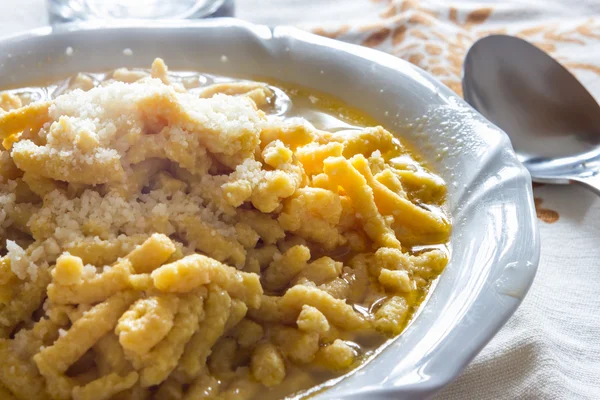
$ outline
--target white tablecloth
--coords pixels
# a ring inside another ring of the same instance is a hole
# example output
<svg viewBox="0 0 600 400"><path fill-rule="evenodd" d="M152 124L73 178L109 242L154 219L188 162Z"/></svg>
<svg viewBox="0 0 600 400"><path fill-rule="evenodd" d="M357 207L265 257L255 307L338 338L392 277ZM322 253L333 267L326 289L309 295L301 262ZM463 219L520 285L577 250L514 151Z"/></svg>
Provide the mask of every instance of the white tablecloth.
<svg viewBox="0 0 600 400"><path fill-rule="evenodd" d="M543 186L535 189L542 240L542 258L534 285L516 314L457 380L438 395L439 399L600 399L600 199L580 188ZM555 55L580 78L596 98L600 100L600 0L465 1L416 0L237 0L238 16L251 21L272 24L293 24L340 39L372 46L407 59L431 72L460 93L460 68L464 53L473 40L490 32L505 32L522 36ZM0 36L46 24L45 0L0 0Z"/></svg>

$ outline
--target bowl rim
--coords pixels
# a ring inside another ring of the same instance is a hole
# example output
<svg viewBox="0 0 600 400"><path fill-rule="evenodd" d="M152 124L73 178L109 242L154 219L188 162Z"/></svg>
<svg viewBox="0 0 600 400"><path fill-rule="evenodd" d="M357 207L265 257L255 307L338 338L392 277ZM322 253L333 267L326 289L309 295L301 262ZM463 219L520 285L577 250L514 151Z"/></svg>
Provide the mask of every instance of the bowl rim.
<svg viewBox="0 0 600 400"><path fill-rule="evenodd" d="M522 204L524 218L531 223L526 227L531 245L527 250L521 251L526 259L529 268L519 272L519 277L501 282L488 282L495 285L498 292L512 297L514 301L497 301L495 313L489 315L490 325L486 326L484 334L462 344L463 350L440 375L429 377L413 384L405 384L401 388L394 384L384 387L372 388L368 395L380 398L389 398L400 393L411 398L423 398L431 396L453 380L484 347L510 318L524 298L534 279L540 256L540 241L529 174L518 160L511 146L507 135L484 118L452 91L427 72L416 66L395 56L377 50L316 35L293 27L283 26L269 27L232 18L217 18L204 20L186 20L158 21L136 20L94 21L76 22L38 28L27 31L0 37L0 50L8 43L25 42L43 37L74 34L83 31L96 31L99 35L103 32L135 29L143 30L212 28L217 29L228 27L240 28L260 40L284 40L298 42L344 53L348 57L360 58L378 64L390 66L430 84L447 102L467 111L470 117L487 124L494 131L500 134L501 140L497 145L496 152L503 150L504 161L518 169L519 182L523 183L524 197L528 199L526 204ZM336 393L331 393L334 386L316 397L321 398L339 398ZM345 392L344 398L363 398L364 392L354 394Z"/></svg>

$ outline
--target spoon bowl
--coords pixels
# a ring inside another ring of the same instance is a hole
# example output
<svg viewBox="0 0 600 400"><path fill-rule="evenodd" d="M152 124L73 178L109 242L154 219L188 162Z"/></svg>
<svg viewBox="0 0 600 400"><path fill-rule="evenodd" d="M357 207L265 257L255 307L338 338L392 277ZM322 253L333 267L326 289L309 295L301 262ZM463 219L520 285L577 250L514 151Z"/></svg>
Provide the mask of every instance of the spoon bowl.
<svg viewBox="0 0 600 400"><path fill-rule="evenodd" d="M492 35L479 40L469 50L465 60L463 74L463 89L465 100L487 118L506 132L509 136L521 162L528 168L534 181L544 183L566 184L574 182L583 184L600 194L600 106L578 80L563 66L539 48L520 38L503 35Z"/></svg>

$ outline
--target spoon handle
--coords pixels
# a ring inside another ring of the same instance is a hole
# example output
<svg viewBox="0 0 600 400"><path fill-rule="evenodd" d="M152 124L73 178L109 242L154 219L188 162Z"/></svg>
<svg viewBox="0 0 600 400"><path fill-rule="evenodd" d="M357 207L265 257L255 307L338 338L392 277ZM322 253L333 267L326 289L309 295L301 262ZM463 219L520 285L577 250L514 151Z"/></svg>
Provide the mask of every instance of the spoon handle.
<svg viewBox="0 0 600 400"><path fill-rule="evenodd" d="M569 179L570 181L581 185L591 190L595 193L600 196L600 172L594 175L583 177L570 177Z"/></svg>

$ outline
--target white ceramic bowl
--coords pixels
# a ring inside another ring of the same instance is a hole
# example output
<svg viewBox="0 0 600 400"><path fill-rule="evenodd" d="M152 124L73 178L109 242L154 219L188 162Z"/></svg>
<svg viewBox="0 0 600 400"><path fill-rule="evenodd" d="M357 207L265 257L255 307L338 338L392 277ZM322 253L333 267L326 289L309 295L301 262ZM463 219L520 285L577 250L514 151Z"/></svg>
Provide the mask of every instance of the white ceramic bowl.
<svg viewBox="0 0 600 400"><path fill-rule="evenodd" d="M517 160L506 135L478 114L446 87L423 71L395 57L373 50L320 37L292 28L258 26L232 19L194 22L130 23L119 25L68 25L57 28L43 28L0 41L0 87L24 85L81 71L100 71L122 66L148 67L156 56L163 57L172 69L185 69L248 77L267 77L327 92L368 113L390 130L401 133L426 158L448 183L448 205L454 224L451 240L451 260L430 297L408 328L373 360L316 397L320 399L360 399L369 398L418 399L428 397L455 378L510 317L524 297L533 280L539 258L539 242L529 174Z"/></svg>

